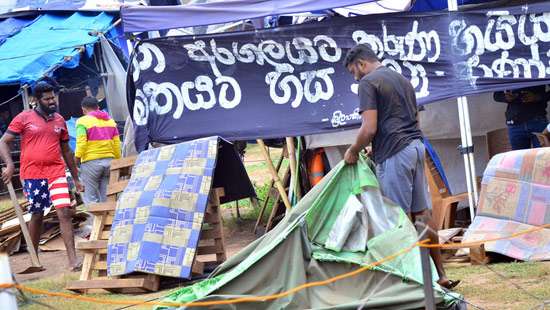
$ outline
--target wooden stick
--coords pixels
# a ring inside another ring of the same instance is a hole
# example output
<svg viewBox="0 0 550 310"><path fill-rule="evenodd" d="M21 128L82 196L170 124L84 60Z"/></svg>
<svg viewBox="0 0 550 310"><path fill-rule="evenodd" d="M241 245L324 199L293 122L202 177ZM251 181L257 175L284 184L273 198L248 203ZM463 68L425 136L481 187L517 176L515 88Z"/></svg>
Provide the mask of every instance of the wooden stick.
<svg viewBox="0 0 550 310"><path fill-rule="evenodd" d="M279 200L283 197L285 197L285 195L281 195L278 191L276 195L271 213L266 225L266 232L270 230L273 225L273 221L277 213L279 206ZM290 176L290 167L287 166L283 175L283 181L285 185L289 180Z"/></svg>
<svg viewBox="0 0 550 310"><path fill-rule="evenodd" d="M267 150L264 142L262 139L258 139L257 142L259 145L262 152L263 156L266 161L268 168L270 172L277 188L280 194L284 204L287 209L290 209L291 207L286 191L271 160L271 158Z"/></svg>
<svg viewBox="0 0 550 310"><path fill-rule="evenodd" d="M271 178L265 200L260 211L260 213L257 219L254 229L254 233L256 233L259 225L260 224L266 209L267 209L268 203L270 199L271 188L272 189L274 185L274 181ZM282 152L277 164L276 168L277 174L281 167L284 157ZM251 198L252 202L253 198ZM254 200L256 200L255 197ZM257 205L257 200L256 203Z"/></svg>
<svg viewBox="0 0 550 310"><path fill-rule="evenodd" d="M237 219L239 219L240 221L241 217L239 207L239 201L237 200L235 201L236 205L235 204L236 208L236 213Z"/></svg>
<svg viewBox="0 0 550 310"><path fill-rule="evenodd" d="M11 182L6 183L12 203L17 215L19 222L25 241L27 244L27 249L31 257L32 267L42 267L39 261L38 255L37 255L35 247L33 243L26 223L21 209L20 208L15 191Z"/></svg>
<svg viewBox="0 0 550 310"><path fill-rule="evenodd" d="M290 186L289 193L292 192L296 196L297 196L297 192L296 187L295 185L298 179L298 176L296 168L297 163L296 158L294 139L293 137L286 137L286 145L289 157L290 167L290 171L291 175L290 180Z"/></svg>

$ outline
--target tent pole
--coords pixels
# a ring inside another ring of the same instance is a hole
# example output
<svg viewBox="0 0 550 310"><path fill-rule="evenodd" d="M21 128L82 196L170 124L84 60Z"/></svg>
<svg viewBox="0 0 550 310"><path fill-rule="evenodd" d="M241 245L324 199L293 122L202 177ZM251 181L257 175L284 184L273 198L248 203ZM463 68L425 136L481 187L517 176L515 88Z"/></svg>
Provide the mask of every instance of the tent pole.
<svg viewBox="0 0 550 310"><path fill-rule="evenodd" d="M468 102L466 97L462 96L457 98L459 117L461 136L461 151L463 155L467 186L469 203L470 218L472 222L475 215L475 208L477 201L477 193L475 171L474 157L472 152L473 148L469 115ZM458 11L457 0L448 0L448 11Z"/></svg>
<svg viewBox="0 0 550 310"><path fill-rule="evenodd" d="M288 198L285 188L274 166L270 156L266 148L264 141L261 139L257 139L257 142L260 147L263 156L270 172L273 180L277 188L283 202L288 211L292 208Z"/></svg>
<svg viewBox="0 0 550 310"><path fill-rule="evenodd" d="M474 197L474 206L477 207L478 199L478 193L475 164L474 156L473 141L471 130L469 108L468 102L466 97L463 97L463 108L465 117L466 139L466 144L469 149L468 153L470 166L470 172L472 180L472 184Z"/></svg>
<svg viewBox="0 0 550 310"><path fill-rule="evenodd" d="M466 181L468 194L470 215L471 220L473 221L474 214L474 199L471 180L472 180L469 160L469 157L467 153L461 150L463 155L465 172L466 176ZM459 119L461 135L461 148L467 147L466 131L465 122L464 118L465 118L463 106L463 97L457 98L458 104Z"/></svg>

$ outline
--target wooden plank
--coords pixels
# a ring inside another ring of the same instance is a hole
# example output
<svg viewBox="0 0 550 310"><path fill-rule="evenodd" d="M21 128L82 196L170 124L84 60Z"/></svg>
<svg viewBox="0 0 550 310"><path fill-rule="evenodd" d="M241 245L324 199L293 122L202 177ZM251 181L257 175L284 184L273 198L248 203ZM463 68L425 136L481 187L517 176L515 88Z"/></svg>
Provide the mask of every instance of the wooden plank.
<svg viewBox="0 0 550 310"><path fill-rule="evenodd" d="M224 250L222 245L220 244L215 244L217 245L205 246L199 246L197 250L197 255L203 255L218 254L223 253Z"/></svg>
<svg viewBox="0 0 550 310"><path fill-rule="evenodd" d="M114 184L119 181L120 177L120 172L122 172L118 169L114 169L116 170L111 170L109 180L109 185L112 184Z"/></svg>
<svg viewBox="0 0 550 310"><path fill-rule="evenodd" d="M220 218L216 215L218 214L205 213L203 221L203 223L212 224L220 223L219 222Z"/></svg>
<svg viewBox="0 0 550 310"><path fill-rule="evenodd" d="M257 142L259 146L272 178L274 181L274 183L280 194L284 204L287 209L290 209L291 207L287 194L276 170L263 140L259 139L258 138Z"/></svg>
<svg viewBox="0 0 550 310"><path fill-rule="evenodd" d="M220 235L220 237L216 239L215 240L215 246L221 248L221 251L220 251L216 253L216 257L218 262L223 262L227 259L225 249L225 242L223 232L221 213L219 209L220 207L220 200L219 193L220 192L216 191L212 193L211 192L212 200L217 207L217 211L219 222L220 223L212 225L212 229L218 231Z"/></svg>
<svg viewBox="0 0 550 310"><path fill-rule="evenodd" d="M199 261L195 259L192 266L192 274L199 275L203 275L204 273L204 263Z"/></svg>
<svg viewBox="0 0 550 310"><path fill-rule="evenodd" d="M128 157L125 157L120 159L114 160L111 163L111 171L134 166L135 162L136 162L137 156L132 156Z"/></svg>
<svg viewBox="0 0 550 310"><path fill-rule="evenodd" d="M460 263L469 262L470 260L471 259L467 256L462 256L458 257L456 256L452 256L452 257L445 259L444 258L444 263Z"/></svg>
<svg viewBox="0 0 550 310"><path fill-rule="evenodd" d="M105 226L110 225L112 225L114 218L114 214L109 213L109 214L105 216L104 223Z"/></svg>
<svg viewBox="0 0 550 310"><path fill-rule="evenodd" d="M104 261L103 260L95 262L94 266L94 270L107 270L107 261Z"/></svg>
<svg viewBox="0 0 550 310"><path fill-rule="evenodd" d="M479 245L481 246L470 248L470 256L471 264L474 265L484 265L489 263L489 259L486 255L485 248L484 250L484 245Z"/></svg>
<svg viewBox="0 0 550 310"><path fill-rule="evenodd" d="M142 288L147 289L153 291L155 286L152 280L145 277L143 278L135 278L119 279L95 280L81 281L74 281L69 283L66 288L67 290L76 291L85 291L89 289L111 289L134 288Z"/></svg>
<svg viewBox="0 0 550 310"><path fill-rule="evenodd" d="M279 192L277 192L274 198L274 201L270 216L269 217L267 222L265 232L267 232L272 229L273 223L273 222L278 211L279 205L279 201L281 198L281 196ZM288 165L284 171L283 178L283 183L285 184L289 181L290 175L290 168Z"/></svg>
<svg viewBox="0 0 550 310"><path fill-rule="evenodd" d="M214 239L218 239L222 237L222 232L218 229L211 229L207 230L202 230L200 234L200 240L207 240Z"/></svg>
<svg viewBox="0 0 550 310"><path fill-rule="evenodd" d="M88 212L92 213L105 212L112 212L116 210L116 203L112 202L106 202L104 203L99 203L93 204L89 207Z"/></svg>
<svg viewBox="0 0 550 310"><path fill-rule="evenodd" d="M85 241L77 243L76 248L77 249L83 251L97 250L102 249L106 249L108 244L108 240L91 240L89 241Z"/></svg>
<svg viewBox="0 0 550 310"><path fill-rule="evenodd" d="M96 258L96 254L92 253L86 253L84 256L81 275L79 279L85 281L91 279L92 273L92 267L94 264ZM91 234L90 236L90 240L97 240L103 228L103 221L105 216L99 215L94 217Z"/></svg>
<svg viewBox="0 0 550 310"><path fill-rule="evenodd" d="M103 231L102 231L100 235L99 240L108 240L110 236L110 230L105 230Z"/></svg>
<svg viewBox="0 0 550 310"><path fill-rule="evenodd" d="M108 187L107 195L109 196L117 194L123 192L127 186L129 182L129 180L121 180L123 181L119 181L113 184L109 184Z"/></svg>

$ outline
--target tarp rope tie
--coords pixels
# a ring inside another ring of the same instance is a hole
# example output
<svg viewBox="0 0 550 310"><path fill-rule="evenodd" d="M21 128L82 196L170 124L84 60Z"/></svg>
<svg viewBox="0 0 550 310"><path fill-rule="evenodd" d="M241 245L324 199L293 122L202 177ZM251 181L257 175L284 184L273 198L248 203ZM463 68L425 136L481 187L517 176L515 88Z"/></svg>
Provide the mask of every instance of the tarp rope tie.
<svg viewBox="0 0 550 310"><path fill-rule="evenodd" d="M262 296L255 296L213 301L193 302L144 301L142 300L111 300L100 298L89 297L84 295L79 295L60 292L54 292L46 290L34 288L20 284L6 283L0 285L0 289L16 288L30 293L83 301L92 303L114 305L149 305L171 307L187 307L191 306L198 307L203 307L250 302L263 302L282 298L311 287L323 286L347 278L355 276L409 252L416 247L435 248L456 248L457 245L464 248L478 246L485 243L515 238L519 236L539 231L546 228L550 228L550 224L546 224L525 230L506 236L466 243L444 244L430 244L428 239L416 243L391 255L385 257L380 260L364 266L353 271L342 274L336 276L325 280L305 283L283 292L275 294Z"/></svg>

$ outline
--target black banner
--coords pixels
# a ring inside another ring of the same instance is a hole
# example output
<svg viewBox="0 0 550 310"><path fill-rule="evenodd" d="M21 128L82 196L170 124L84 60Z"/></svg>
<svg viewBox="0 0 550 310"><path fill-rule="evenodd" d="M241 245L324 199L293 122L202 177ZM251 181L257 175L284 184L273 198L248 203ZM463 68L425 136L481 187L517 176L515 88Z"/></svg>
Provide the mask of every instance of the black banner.
<svg viewBox="0 0 550 310"><path fill-rule="evenodd" d="M419 104L471 94L543 84L550 78L550 4L541 3L488 11L418 14L403 13L365 16L352 18L335 18L322 22L255 31L203 36L166 37L143 41L136 47L128 75L129 106L136 126L136 146L142 151L149 142L174 143L217 134L231 140L293 136L335 131L359 126L360 120L358 112L357 85L342 63L347 51L358 43L370 44L385 65L408 77L415 89Z"/></svg>

